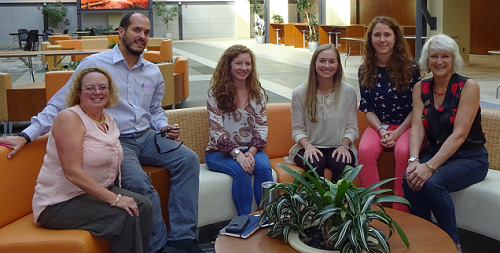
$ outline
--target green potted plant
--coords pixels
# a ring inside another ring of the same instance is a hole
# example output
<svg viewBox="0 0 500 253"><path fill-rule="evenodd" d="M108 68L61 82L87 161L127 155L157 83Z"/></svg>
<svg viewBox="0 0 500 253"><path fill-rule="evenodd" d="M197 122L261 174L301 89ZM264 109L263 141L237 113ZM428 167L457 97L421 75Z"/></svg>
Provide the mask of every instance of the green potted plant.
<svg viewBox="0 0 500 253"><path fill-rule="evenodd" d="M263 44L265 40L264 35L265 27L264 16L264 12L263 8L259 3L257 0L253 0L253 1L250 7L250 11L254 16L254 24L253 24L255 31L256 40L258 44Z"/></svg>
<svg viewBox="0 0 500 253"><path fill-rule="evenodd" d="M296 11L300 16L301 18L306 19L307 25L310 32L305 36L308 41L308 46L311 52L314 52L319 45L318 37L319 33L317 29L319 25L319 22L315 13L311 10L317 5L310 0L297 0L297 4Z"/></svg>
<svg viewBox="0 0 500 253"><path fill-rule="evenodd" d="M166 2L155 2L153 7L154 11L154 12L157 16L162 18L163 23L166 25L166 29L165 38L170 39L174 38L173 37L172 33L168 33L168 26L169 22L173 21L177 17L179 13L179 9L177 5L173 5L172 7L168 7Z"/></svg>
<svg viewBox="0 0 500 253"><path fill-rule="evenodd" d="M269 228L266 234L273 237L283 235L285 242L289 242L293 248L297 244L296 239L302 236L306 241L315 236L321 238L321 244L329 251L336 250L343 252L390 252L388 238L382 232L371 225L371 220L378 220L387 225L390 230L389 238L396 230L405 244L409 246L408 240L405 234L396 222L385 212L384 207L379 203L388 202L410 203L405 199L397 196L383 194L392 191L388 189L373 190L395 178L387 179L376 183L367 188L356 187L352 182L361 169L362 165L355 167L347 166L337 182L333 183L317 174L310 164L306 162L312 170L305 172L297 172L282 164L278 165L295 178L294 182L279 183L270 187L263 199L273 190L283 192L275 200L271 202L263 212L261 222L267 220L275 224Z"/></svg>
<svg viewBox="0 0 500 253"><path fill-rule="evenodd" d="M44 18L47 18L49 27L52 28L58 32L60 32L60 28L62 28L61 23L64 25L69 25L70 23L68 19L66 18L68 10L68 8L64 5L58 0L58 1L50 3L48 3L43 7L41 11Z"/></svg>
<svg viewBox="0 0 500 253"><path fill-rule="evenodd" d="M273 14L272 18L274 21L274 23L283 23L284 21L283 17L281 15L277 14Z"/></svg>

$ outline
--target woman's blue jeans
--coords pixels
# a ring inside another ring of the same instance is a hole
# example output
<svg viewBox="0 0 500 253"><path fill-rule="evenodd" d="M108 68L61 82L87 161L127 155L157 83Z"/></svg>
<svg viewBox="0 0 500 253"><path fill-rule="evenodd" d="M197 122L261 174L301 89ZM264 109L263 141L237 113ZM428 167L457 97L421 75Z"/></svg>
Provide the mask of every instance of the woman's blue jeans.
<svg viewBox="0 0 500 253"><path fill-rule="evenodd" d="M485 148L481 147L473 150L458 150L444 163L436 169L435 173L425 182L420 191L413 191L408 185L407 181L403 179L403 186L405 197L411 204L410 212L413 214L432 222L431 217L431 212L433 213L439 225L452 239L456 245L459 245L458 231L456 223L454 205L449 193L458 191L483 180L486 176L489 167L488 154ZM439 148L429 147L420 160L421 164L429 161L437 152Z"/></svg>
<svg viewBox="0 0 500 253"><path fill-rule="evenodd" d="M259 152L254 156L255 160L255 167L253 172L253 176L255 176L252 195L252 175L244 171L235 159L230 156L223 154L220 151L206 155L205 160L209 170L223 173L229 175L233 178L232 187L232 196L238 215L245 215L252 212L251 209L254 195L257 204L259 204L262 197L261 188L262 183L268 181L273 181L271 165L268 157L264 151Z"/></svg>

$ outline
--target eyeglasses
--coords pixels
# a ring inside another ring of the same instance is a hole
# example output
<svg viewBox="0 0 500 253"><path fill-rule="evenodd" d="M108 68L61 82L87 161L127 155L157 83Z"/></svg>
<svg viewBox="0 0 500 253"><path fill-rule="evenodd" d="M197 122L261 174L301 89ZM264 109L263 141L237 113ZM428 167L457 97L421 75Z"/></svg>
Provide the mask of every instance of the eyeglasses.
<svg viewBox="0 0 500 253"><path fill-rule="evenodd" d="M98 90L97 89L102 92L103 92L109 89L109 85L102 85L97 87L95 86L88 86L82 89L82 91L94 92Z"/></svg>

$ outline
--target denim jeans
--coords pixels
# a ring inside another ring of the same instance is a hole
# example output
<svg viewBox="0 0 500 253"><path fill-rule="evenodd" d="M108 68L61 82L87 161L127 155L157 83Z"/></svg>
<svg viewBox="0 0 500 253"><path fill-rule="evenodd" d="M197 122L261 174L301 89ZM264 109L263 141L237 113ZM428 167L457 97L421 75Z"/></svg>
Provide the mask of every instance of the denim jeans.
<svg viewBox="0 0 500 253"><path fill-rule="evenodd" d="M195 239L195 231L197 226L198 212L199 178L199 160L196 154L188 148L182 145L176 149L166 153L160 153L159 149L172 146L178 146L177 142L167 138L163 138L155 136L156 132L150 129L139 133L121 135L119 138L124 152L124 159L121 166L121 181L122 187L142 195L150 199L153 205L153 221L149 252L155 252L164 247L167 241L175 241L185 239ZM171 174L171 185L168 203L170 230L168 234L163 218L158 194L151 184L151 181L140 165L148 165L168 169Z"/></svg>
<svg viewBox="0 0 500 253"><path fill-rule="evenodd" d="M452 239L456 245L459 245L458 231L456 223L454 205L449 193L461 190L481 181L485 178L489 168L488 153L484 147L480 147L472 150L458 150L447 160L440 166L436 170L432 176L425 182L420 191L413 191L408 185L407 181L403 179L403 187L405 195L411 205L410 211L411 213L427 220L431 222L431 212L433 213L439 225ZM437 152L439 148L429 147L419 161L422 163L429 161Z"/></svg>
<svg viewBox="0 0 500 253"><path fill-rule="evenodd" d="M251 182L252 175L244 171L236 160L233 159L232 156L226 155L218 151L210 154L206 155L205 160L209 170L226 174L233 178L232 187L232 196L238 215L245 215L251 213L251 209L254 197L257 204L259 204L262 197L261 188L262 183L268 181L274 181L272 175L272 171L269 159L265 151L257 152L255 156L255 167L253 173L254 178L253 193L252 195L252 180Z"/></svg>

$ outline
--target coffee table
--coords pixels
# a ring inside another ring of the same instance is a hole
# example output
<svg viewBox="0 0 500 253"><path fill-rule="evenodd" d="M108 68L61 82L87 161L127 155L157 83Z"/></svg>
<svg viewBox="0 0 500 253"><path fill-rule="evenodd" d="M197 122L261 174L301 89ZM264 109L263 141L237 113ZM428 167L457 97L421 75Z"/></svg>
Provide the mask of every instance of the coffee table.
<svg viewBox="0 0 500 253"><path fill-rule="evenodd" d="M411 246L407 248L397 234L392 236L389 241L391 248L391 252L396 253L417 253L428 252L451 253L456 253L456 248L451 238L442 230L436 225L418 217L407 213L392 209L386 207L386 212L399 224L406 234ZM215 251L218 253L231 253L235 252L244 253L286 253L297 252L284 242L282 237L274 238L265 235L266 229L260 229L247 239L243 239L221 235L218 236L215 243ZM384 224L377 221L373 222L374 226L380 229L387 235L389 230Z"/></svg>

